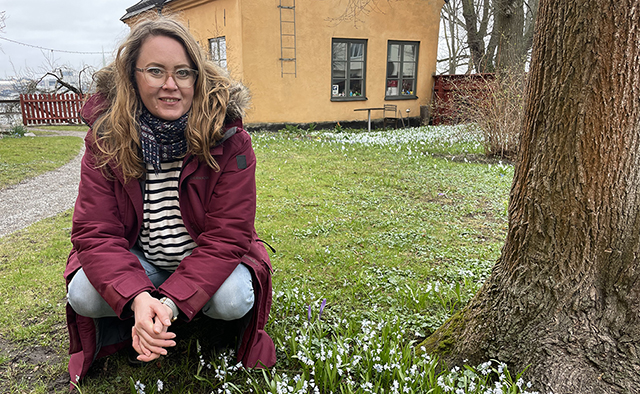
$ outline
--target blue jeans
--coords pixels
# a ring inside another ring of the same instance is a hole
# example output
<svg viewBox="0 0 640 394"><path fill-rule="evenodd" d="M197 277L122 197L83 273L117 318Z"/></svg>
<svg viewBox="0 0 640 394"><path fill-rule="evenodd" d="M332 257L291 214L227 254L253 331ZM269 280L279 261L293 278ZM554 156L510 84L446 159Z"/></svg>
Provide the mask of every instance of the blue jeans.
<svg viewBox="0 0 640 394"><path fill-rule="evenodd" d="M246 266L239 264L229 277L223 283L218 290L202 309L203 314L211 318L229 321L239 319L244 316L252 309L254 302L254 295L251 274ZM67 297L70 305L78 315L94 318L115 317L116 313L94 288L81 268L74 276L70 282ZM147 261L143 253L136 247L130 251L137 256L147 275L156 288L160 287L172 273L157 266Z"/></svg>

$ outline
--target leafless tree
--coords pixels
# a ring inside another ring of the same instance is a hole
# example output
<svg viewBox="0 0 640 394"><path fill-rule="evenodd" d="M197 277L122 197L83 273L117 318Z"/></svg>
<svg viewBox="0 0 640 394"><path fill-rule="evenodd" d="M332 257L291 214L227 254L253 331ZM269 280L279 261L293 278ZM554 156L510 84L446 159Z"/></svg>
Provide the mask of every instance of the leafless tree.
<svg viewBox="0 0 640 394"><path fill-rule="evenodd" d="M446 50L439 51L439 63L446 66L439 69L451 73L459 73L461 67L466 66L466 72L494 72L498 70L522 70L531 48L534 26L539 0L449 0L443 7L441 13L442 33L447 41Z"/></svg>

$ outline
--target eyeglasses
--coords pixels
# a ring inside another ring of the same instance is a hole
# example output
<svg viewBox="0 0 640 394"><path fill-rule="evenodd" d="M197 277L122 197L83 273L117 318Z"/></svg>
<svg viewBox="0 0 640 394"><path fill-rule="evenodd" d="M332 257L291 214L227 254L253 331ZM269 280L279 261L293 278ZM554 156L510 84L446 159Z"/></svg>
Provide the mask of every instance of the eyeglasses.
<svg viewBox="0 0 640 394"><path fill-rule="evenodd" d="M179 69L171 72L159 67L149 67L147 68L135 68L135 70L142 73L146 82L149 86L159 88L164 86L170 74L172 76L176 84L180 88L189 88L193 86L196 80L198 74L197 70L186 68Z"/></svg>

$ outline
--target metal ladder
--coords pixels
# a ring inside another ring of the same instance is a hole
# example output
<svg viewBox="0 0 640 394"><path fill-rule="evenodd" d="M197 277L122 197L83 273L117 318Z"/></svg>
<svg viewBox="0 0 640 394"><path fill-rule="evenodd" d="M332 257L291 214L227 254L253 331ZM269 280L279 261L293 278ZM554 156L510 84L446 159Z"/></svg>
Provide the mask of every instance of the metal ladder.
<svg viewBox="0 0 640 394"><path fill-rule="evenodd" d="M281 66L281 78L285 75L293 75L297 78L296 47L296 29L295 6L295 0L280 0L279 8L280 18L280 32L281 54L280 58Z"/></svg>

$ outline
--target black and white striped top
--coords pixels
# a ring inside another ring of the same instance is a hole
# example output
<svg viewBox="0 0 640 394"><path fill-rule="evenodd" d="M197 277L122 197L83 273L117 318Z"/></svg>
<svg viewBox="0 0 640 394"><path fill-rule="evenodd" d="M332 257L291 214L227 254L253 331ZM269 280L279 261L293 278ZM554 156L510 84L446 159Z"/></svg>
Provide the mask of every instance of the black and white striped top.
<svg viewBox="0 0 640 394"><path fill-rule="evenodd" d="M184 226L179 207L178 194L178 186L182 163L182 159L171 162L161 163L161 168L157 176L151 164L147 164L147 177L145 185L144 198L143 223L138 241L139 245L148 261L166 270L175 271L182 259L190 254L196 245Z"/></svg>

